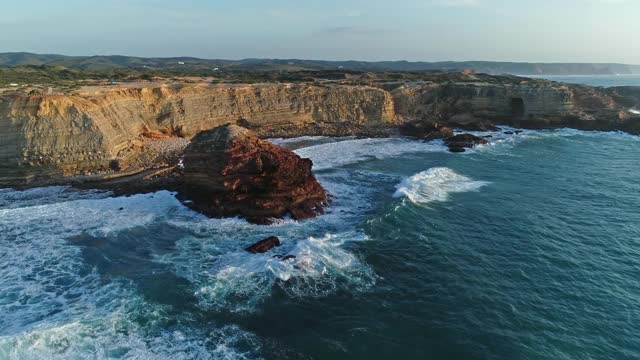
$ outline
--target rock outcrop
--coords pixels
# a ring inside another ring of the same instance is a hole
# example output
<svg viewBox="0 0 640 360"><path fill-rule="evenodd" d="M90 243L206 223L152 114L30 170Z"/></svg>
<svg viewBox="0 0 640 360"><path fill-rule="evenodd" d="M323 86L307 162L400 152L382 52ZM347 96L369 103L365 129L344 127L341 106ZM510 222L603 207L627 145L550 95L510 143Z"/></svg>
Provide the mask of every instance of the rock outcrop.
<svg viewBox="0 0 640 360"><path fill-rule="evenodd" d="M312 164L311 160L301 158L289 150L260 139L251 131L235 125L226 125L215 129L201 132L193 138L191 144L187 147L183 158L182 183L179 190L179 197L191 208L212 217L241 216L252 222L261 224L270 223L273 219L282 218L288 215L297 220L310 218L323 212L323 207L327 202L327 194L311 172Z"/></svg>
<svg viewBox="0 0 640 360"><path fill-rule="evenodd" d="M255 243L244 249L247 251L254 254L265 253L272 249L281 245L280 239L275 236L273 236L266 238Z"/></svg>
<svg viewBox="0 0 640 360"><path fill-rule="evenodd" d="M459 134L445 139L445 143L448 147L450 152L465 152L465 148L471 148L478 145L486 144L489 142L482 138L475 136L471 134Z"/></svg>
<svg viewBox="0 0 640 360"><path fill-rule="evenodd" d="M404 123L400 127L400 133L403 135L417 138L429 141L429 140L442 139L453 136L453 130L449 127L434 122L422 120L415 120Z"/></svg>

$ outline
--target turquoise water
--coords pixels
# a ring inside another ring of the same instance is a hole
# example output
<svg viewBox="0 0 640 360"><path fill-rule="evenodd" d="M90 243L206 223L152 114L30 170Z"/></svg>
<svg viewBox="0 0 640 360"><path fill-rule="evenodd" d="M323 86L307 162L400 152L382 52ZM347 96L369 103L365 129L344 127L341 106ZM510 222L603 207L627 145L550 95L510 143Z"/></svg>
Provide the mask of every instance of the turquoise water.
<svg viewBox="0 0 640 360"><path fill-rule="evenodd" d="M564 130L526 131L521 135L494 134L491 143L463 154L449 154L439 141L428 143L404 139L353 139L303 138L278 142L314 160L317 176L335 198L327 214L307 222L284 221L272 226L255 226L238 219L207 219L185 208L168 192L115 198L100 192L75 191L60 187L22 191L0 190L0 359L423 359L637 359L640 355L640 229L639 137L622 134ZM280 236L284 244L273 253L297 255L295 261L283 262L266 255L253 255L242 250L246 245L270 235Z"/></svg>
<svg viewBox="0 0 640 360"><path fill-rule="evenodd" d="M208 219L185 208L168 192L113 198L109 193L54 187L18 191L0 188L0 359L538 359L640 359L640 156L640 137L619 133L599 133L563 129L510 135L494 132L490 143L463 154L449 154L442 143L403 139L305 138L274 141L312 159L317 177L334 198L327 214L307 222L284 221L271 226L256 226L239 219ZM284 244L272 254L294 254L296 260L283 262L268 255L252 255L242 248L271 234L279 236ZM640 84L640 78L632 77L573 77L559 80L603 86Z"/></svg>

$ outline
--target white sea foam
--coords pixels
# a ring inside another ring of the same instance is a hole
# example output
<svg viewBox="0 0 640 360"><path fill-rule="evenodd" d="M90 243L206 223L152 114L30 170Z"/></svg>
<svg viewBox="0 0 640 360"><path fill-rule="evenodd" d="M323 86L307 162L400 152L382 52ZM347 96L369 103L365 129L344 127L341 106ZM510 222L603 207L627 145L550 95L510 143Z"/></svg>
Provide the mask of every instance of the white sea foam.
<svg viewBox="0 0 640 360"><path fill-rule="evenodd" d="M169 223L193 234L177 240L175 251L157 257L156 261L171 265L179 276L189 280L202 307L232 312L248 313L257 311L261 303L269 298L275 287L293 297L312 296L323 296L343 287L355 291L365 290L375 282L375 275L368 265L360 260L349 248L352 244L368 239L361 231L354 229L354 225L364 220L364 216L373 206L372 197L383 174L360 170L337 169L329 174L320 174L318 178L333 198L327 213L319 217L301 222L286 219L270 226L255 225L237 218L214 219L196 218L169 219ZM281 238L282 245L265 254L252 254L243 249L254 242L272 235ZM294 255L295 259L284 261L273 258L273 254Z"/></svg>
<svg viewBox="0 0 640 360"><path fill-rule="evenodd" d="M208 334L199 333L189 329L170 331L150 332L131 321L127 315L116 313L104 318L85 319L54 326L40 328L13 336L0 336L0 359L110 359L114 358L135 359L165 359L169 360L194 359L257 359L260 346L254 335L243 331L235 326L226 326L214 329ZM239 347L252 349L240 351Z"/></svg>
<svg viewBox="0 0 640 360"><path fill-rule="evenodd" d="M314 162L314 170L320 170L340 167L372 159L383 159L396 157L410 153L419 153L446 152L447 150L441 141L426 142L402 138L368 138L364 139L357 139L326 143L302 148L295 150L296 153L302 157L309 158Z"/></svg>
<svg viewBox="0 0 640 360"><path fill-rule="evenodd" d="M211 328L209 333L195 333L189 328L177 327L175 331L166 332L161 324L167 319L162 305L145 302L134 285L125 279L104 277L84 261L80 247L69 243L69 239L84 233L96 236L104 236L165 219L201 218L184 207L168 192L115 198L102 198L104 194L69 192L63 188L45 188L25 191L0 190L0 197L8 200L8 206L0 210L0 321L0 359L91 359L98 358L221 359L258 357L236 349L236 343L245 341L252 336L233 327ZM148 320L143 328L134 321L141 316ZM215 332L225 333L216 337Z"/></svg>
<svg viewBox="0 0 640 360"><path fill-rule="evenodd" d="M364 290L375 282L374 272L353 254L342 247L347 242L366 240L366 236L359 232L352 232L329 234L319 238L310 237L297 240L298 234L290 237L280 236L282 245L265 254L252 254L242 249L252 241L242 243L238 238L227 241L204 242L193 238L182 239L177 245L178 253L168 255L158 260L174 264L179 275L188 279L195 285L195 294L202 307L232 312L245 313L255 312L260 304L269 297L275 285L292 297L313 297L326 295L341 287L348 288L352 291ZM296 258L284 260L272 257L277 254L282 255L292 255ZM299 232L294 229L293 234Z"/></svg>
<svg viewBox="0 0 640 360"><path fill-rule="evenodd" d="M0 210L0 288L4 290L0 294L0 334L23 331L38 325L40 320L59 321L82 314L86 310L94 307L94 302L101 298L121 297L122 287L116 283L105 284L95 272L83 261L80 248L69 244L67 239L85 232L99 236L123 229L147 224L164 212L169 214L172 207L180 204L168 194L158 194L156 199L149 195L143 195L126 198L88 199ZM54 192L53 197L59 196Z"/></svg>
<svg viewBox="0 0 640 360"><path fill-rule="evenodd" d="M286 146L284 145L299 143L313 141L320 141L329 139L333 139L326 136L301 136L303 137L287 138L272 138L267 140L270 142L282 146Z"/></svg>
<svg viewBox="0 0 640 360"><path fill-rule="evenodd" d="M25 207L30 206L72 201L84 199L90 199L105 198L109 196L110 192L89 190L77 190L64 186L52 186L48 187L35 188L19 191L12 189L0 189L0 209Z"/></svg>
<svg viewBox="0 0 640 360"><path fill-rule="evenodd" d="M415 204L427 204L436 201L442 202L448 199L449 194L475 191L488 184L487 182L477 181L456 173L451 169L443 167L436 167L404 179L401 183L397 185L394 197L405 197Z"/></svg>
<svg viewBox="0 0 640 360"><path fill-rule="evenodd" d="M633 114L640 115L640 110L632 109L630 109L629 112Z"/></svg>

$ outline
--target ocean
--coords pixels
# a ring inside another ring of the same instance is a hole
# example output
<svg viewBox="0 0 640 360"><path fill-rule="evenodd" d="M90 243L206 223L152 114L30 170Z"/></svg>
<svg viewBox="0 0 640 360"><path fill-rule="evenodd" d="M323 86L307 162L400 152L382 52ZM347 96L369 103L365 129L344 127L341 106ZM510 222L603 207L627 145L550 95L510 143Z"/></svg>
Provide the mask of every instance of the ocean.
<svg viewBox="0 0 640 360"><path fill-rule="evenodd" d="M209 219L182 206L169 191L119 198L105 192L53 187L24 190L0 189L0 359L557 359L636 359L640 357L640 167L640 137L616 132L563 130L526 130L518 136L494 132L490 143L461 154L448 153L441 141L425 142L403 138L377 139L311 137L272 140L312 159L317 177L333 197L327 214L305 222L285 220L269 226L252 225L241 219ZM266 254L251 254L243 250L248 244L272 235L279 236L284 244ZM294 254L295 260L279 261L272 254Z"/></svg>

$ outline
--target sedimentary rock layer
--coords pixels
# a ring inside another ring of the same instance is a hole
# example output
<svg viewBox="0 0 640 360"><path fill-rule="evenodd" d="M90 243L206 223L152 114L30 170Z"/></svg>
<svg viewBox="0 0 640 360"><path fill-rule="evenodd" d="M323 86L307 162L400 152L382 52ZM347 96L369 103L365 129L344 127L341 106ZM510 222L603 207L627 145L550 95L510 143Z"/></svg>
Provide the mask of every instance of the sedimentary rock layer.
<svg viewBox="0 0 640 360"><path fill-rule="evenodd" d="M400 125L410 121L435 122L445 127L480 128L500 124L531 128L566 127L595 130L620 130L640 134L640 115L632 110L640 108L640 88L619 88L605 89L512 77L492 77L469 74L450 82L392 83L366 85L328 84L199 85L161 85L146 87L128 87L81 91L65 95L38 96L16 95L0 97L0 187L38 179L133 170L147 138L178 136L188 138L201 131L229 123L239 124L250 129L262 137L287 137L307 135L345 135L382 136L396 134Z"/></svg>
<svg viewBox="0 0 640 360"><path fill-rule="evenodd" d="M113 169L126 169L131 158L136 156L141 145L141 138L148 134L164 133L170 135L189 137L202 130L210 129L228 123L241 123L263 136L294 136L300 133L343 135L363 133L398 123L391 95L380 89L364 86L334 86L286 85L213 86L208 85L186 86L162 86L151 88L125 88L89 93L83 93L55 96L8 96L0 98L0 167L4 180L44 174L69 175Z"/></svg>
<svg viewBox="0 0 640 360"><path fill-rule="evenodd" d="M185 204L197 211L213 217L242 216L255 223L269 223L272 218L281 218L288 215L297 220L310 218L322 213L327 200L327 194L318 182L311 171L312 163L310 159L303 159L289 150L260 139L250 131L234 124L199 133L185 150L181 184L179 188L180 197L186 200Z"/></svg>

